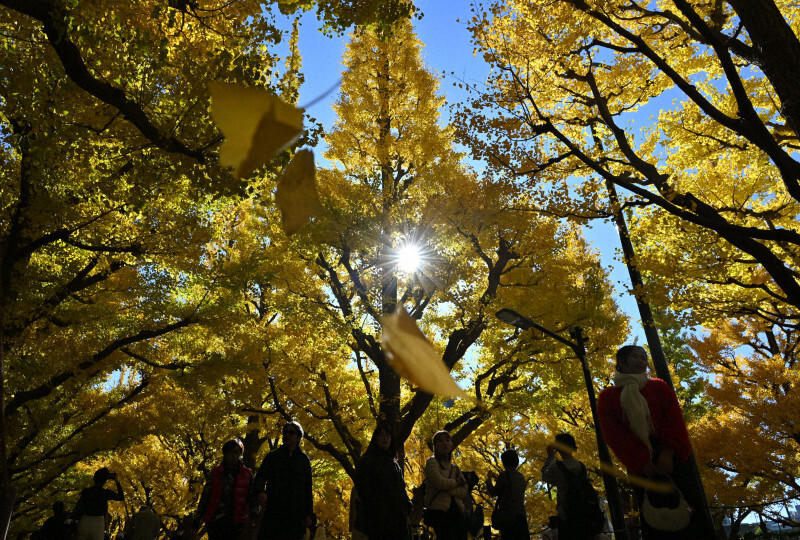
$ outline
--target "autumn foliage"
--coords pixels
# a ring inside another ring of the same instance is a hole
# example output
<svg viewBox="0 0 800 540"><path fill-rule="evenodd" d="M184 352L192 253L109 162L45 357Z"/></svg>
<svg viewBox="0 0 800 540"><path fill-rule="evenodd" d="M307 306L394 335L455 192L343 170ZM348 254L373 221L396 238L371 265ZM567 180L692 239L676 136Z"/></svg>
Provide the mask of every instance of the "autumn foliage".
<svg viewBox="0 0 800 540"><path fill-rule="evenodd" d="M793 412L796 334L794 324L800 300L797 277L798 141L798 97L796 77L787 75L800 60L797 5L790 2L696 2L678 0L645 5L620 2L491 2L476 14L471 26L476 46L495 70L485 92L477 92L460 114L461 138L496 171L529 192L529 208L575 220L606 219L620 208L628 215L638 256L631 263L648 277L645 290L633 291L674 314L684 326L698 331L688 340L696 366L706 381L701 397L711 412L699 421L695 448L705 468L709 495L718 518L731 514L735 527L749 511L776 516L785 499L796 498L797 422ZM609 185L621 193L621 208L610 205ZM755 438L752 444L736 445L744 431Z"/></svg>
<svg viewBox="0 0 800 540"><path fill-rule="evenodd" d="M613 351L628 338L628 318L615 303L607 272L582 234L582 225L621 210L628 219L646 287L635 292L659 308L672 367L715 518L730 517L735 528L751 512L773 516L800 491L800 404L797 393L798 237L800 100L800 24L796 3L764 0L631 2L503 0L477 6L468 29L492 73L446 121L439 77L424 64L410 1L284 0L260 2L1 0L0 65L0 277L4 413L2 431L3 485L18 488L12 526L17 532L40 524L53 500L73 503L97 466L118 470L128 500L111 508L116 531L141 504L152 503L171 531L191 511L226 438L241 436L250 466L279 444L280 424L292 418L303 423L314 472L317 514L332 538L346 538L351 478L377 421L388 423L402 446L408 488L419 484L433 431L449 428L459 448L459 465L485 479L507 446L520 451L532 531L543 529L555 506L539 475L544 448L558 431L571 431L598 487L596 443L582 372L572 350L533 330L519 331L495 319L499 308L510 307L565 336L572 325L583 328L596 388L609 385ZM321 127L296 107L304 54L286 17L313 9L324 31L348 39L333 126ZM409 246L419 249L421 267L403 270L399 253ZM617 208L608 203L611 184L622 196ZM281 39L289 39L286 58L276 52ZM492 503L479 486L477 501Z"/></svg>

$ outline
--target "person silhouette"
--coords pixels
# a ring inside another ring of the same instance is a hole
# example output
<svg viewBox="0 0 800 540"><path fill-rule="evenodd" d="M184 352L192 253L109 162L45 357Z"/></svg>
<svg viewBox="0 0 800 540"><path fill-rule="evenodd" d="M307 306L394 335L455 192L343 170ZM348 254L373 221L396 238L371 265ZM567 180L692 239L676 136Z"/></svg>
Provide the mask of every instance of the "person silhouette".
<svg viewBox="0 0 800 540"><path fill-rule="evenodd" d="M391 432L385 425L379 425L375 430L368 446L356 470L356 488L360 498L361 520L364 525L358 529L364 531L370 540L406 540L410 538L408 519L411 507L402 470L397 461L397 452Z"/></svg>
<svg viewBox="0 0 800 540"><path fill-rule="evenodd" d="M157 513L148 505L143 505L137 513L132 516L129 530L125 536L126 540L154 540L158 537L162 524L161 519Z"/></svg>
<svg viewBox="0 0 800 540"><path fill-rule="evenodd" d="M201 519L205 523L209 540L223 540L239 537L248 521L248 499L254 473L241 462L245 445L237 438L225 442L222 448L223 458L221 463L213 468L205 485L198 504L196 515L195 528L199 527Z"/></svg>
<svg viewBox="0 0 800 540"><path fill-rule="evenodd" d="M92 486L83 489L74 512L74 517L78 522L77 540L105 540L106 517L108 510L108 500L124 501L124 494L116 473L110 472L108 468L104 467L99 469L94 473ZM116 483L117 491L108 490L103 487L109 479Z"/></svg>
<svg viewBox="0 0 800 540"><path fill-rule="evenodd" d="M514 449L507 449L501 455L501 461L504 467L504 472L498 475L491 471L487 480L486 487L489 494L497 497L496 507L502 520L498 525L502 540L518 540L523 539L527 540L530 536L528 529L526 508L524 499L527 480L517 469L519 465L519 455Z"/></svg>
<svg viewBox="0 0 800 540"><path fill-rule="evenodd" d="M251 506L259 505L263 512L258 533L258 540L301 540L312 521L313 509L312 475L309 457L299 447L304 433L298 421L290 421L284 425L282 430L283 444L266 455L259 468L252 484L250 494Z"/></svg>
<svg viewBox="0 0 800 540"><path fill-rule="evenodd" d="M52 504L53 515L46 520L42 526L32 537L34 540L67 540L71 535L70 527L71 521L69 512L66 511L66 507L64 501L57 501Z"/></svg>

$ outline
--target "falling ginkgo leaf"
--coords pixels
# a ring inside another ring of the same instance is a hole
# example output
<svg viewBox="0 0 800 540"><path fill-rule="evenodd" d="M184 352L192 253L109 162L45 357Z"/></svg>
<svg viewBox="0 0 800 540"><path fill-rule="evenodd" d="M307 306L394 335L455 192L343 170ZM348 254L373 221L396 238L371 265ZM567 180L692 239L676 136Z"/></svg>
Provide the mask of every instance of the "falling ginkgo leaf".
<svg viewBox="0 0 800 540"><path fill-rule="evenodd" d="M599 469L605 473L615 476L628 483L652 491L664 493L672 492L673 486L672 482L659 480L652 480L648 478L629 474L618 469L610 463L599 461ZM574 449L556 440L550 443L550 445L561 452L572 453Z"/></svg>
<svg viewBox="0 0 800 540"><path fill-rule="evenodd" d="M303 130L303 111L285 102L275 95L264 89L247 87L231 83L211 82L209 86L212 98L212 116L226 138L220 150L220 164L224 166L234 166L234 175L241 178L248 175L258 166L288 147L298 139Z"/></svg>
<svg viewBox="0 0 800 540"><path fill-rule="evenodd" d="M648 478L626 473L614 467L613 465L602 462L600 462L599 467L602 471L615 476L628 483L648 490L663 493L668 493L672 491L675 485L668 481L653 480Z"/></svg>
<svg viewBox="0 0 800 540"><path fill-rule="evenodd" d="M323 209L319 199L316 187L314 158L311 150L305 149L297 152L280 177L278 183L275 197L277 206L281 212L283 228L287 235L297 232L310 218L321 213Z"/></svg>
<svg viewBox="0 0 800 540"><path fill-rule="evenodd" d="M383 317L382 322L383 329L382 344L387 360L396 372L424 391L444 396L470 398L466 392L457 385L441 358L417 326L415 320L400 306L396 313Z"/></svg>
<svg viewBox="0 0 800 540"><path fill-rule="evenodd" d="M664 493L669 493L673 488L673 484L668 481L651 480L647 478L629 474L618 469L611 464L600 461L599 468L606 473L617 477L628 483L641 487L648 490ZM562 452L571 453L575 450L557 440L550 443L554 448Z"/></svg>

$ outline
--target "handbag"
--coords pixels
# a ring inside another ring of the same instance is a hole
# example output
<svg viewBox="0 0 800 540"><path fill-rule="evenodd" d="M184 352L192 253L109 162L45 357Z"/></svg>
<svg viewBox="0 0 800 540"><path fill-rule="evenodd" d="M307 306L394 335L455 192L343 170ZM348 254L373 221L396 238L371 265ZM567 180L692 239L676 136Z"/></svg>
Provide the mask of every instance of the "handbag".
<svg viewBox="0 0 800 540"><path fill-rule="evenodd" d="M641 509L643 519L651 528L661 531L681 531L688 526L691 518L692 510L681 492L670 478L674 491L667 494L654 492L650 490L645 491Z"/></svg>
<svg viewBox="0 0 800 540"><path fill-rule="evenodd" d="M491 525L493 529L498 530L508 528L511 524L511 515L503 509L500 505L496 505L492 512L491 517Z"/></svg>
<svg viewBox="0 0 800 540"><path fill-rule="evenodd" d="M479 504L474 504L471 512L467 515L465 515L466 524L468 533L475 537L483 529L485 517L483 505Z"/></svg>

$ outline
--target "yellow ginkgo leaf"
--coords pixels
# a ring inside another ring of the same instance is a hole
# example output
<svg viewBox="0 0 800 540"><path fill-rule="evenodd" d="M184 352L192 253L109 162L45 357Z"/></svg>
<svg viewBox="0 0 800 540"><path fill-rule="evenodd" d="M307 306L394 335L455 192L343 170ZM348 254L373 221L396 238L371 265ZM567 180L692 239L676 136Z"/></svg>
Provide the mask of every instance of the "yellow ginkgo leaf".
<svg viewBox="0 0 800 540"><path fill-rule="evenodd" d="M389 363L398 374L426 392L444 396L470 398L466 392L457 385L440 356L417 326L415 320L400 306L395 313L382 318L383 333L382 338L382 347Z"/></svg>
<svg viewBox="0 0 800 540"><path fill-rule="evenodd" d="M602 462L600 462L599 467L602 471L611 474L632 485L638 486L651 491L663 493L669 493L674 489L674 485L668 481L652 480L648 478L626 473L614 467L613 465ZM567 450L572 452L572 449Z"/></svg>
<svg viewBox="0 0 800 540"><path fill-rule="evenodd" d="M220 150L220 164L224 166L234 166L234 175L241 178L248 175L258 166L288 147L298 139L303 130L303 111L291 105L264 89L247 87L231 83L212 82L209 86L212 98L212 116L226 138Z"/></svg>
<svg viewBox="0 0 800 540"><path fill-rule="evenodd" d="M297 232L310 218L321 213L323 209L319 199L316 187L314 158L312 150L305 149L298 152L285 169L279 179L276 192L276 204L281 212L283 228L287 235Z"/></svg>

